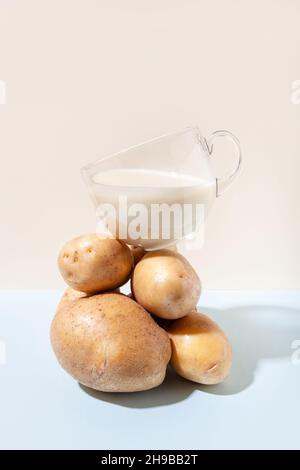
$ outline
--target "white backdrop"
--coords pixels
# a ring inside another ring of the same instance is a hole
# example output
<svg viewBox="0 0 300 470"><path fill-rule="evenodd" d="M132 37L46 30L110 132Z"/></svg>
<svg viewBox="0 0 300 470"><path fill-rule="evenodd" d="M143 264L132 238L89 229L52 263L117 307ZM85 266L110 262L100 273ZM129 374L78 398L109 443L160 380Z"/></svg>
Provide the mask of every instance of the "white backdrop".
<svg viewBox="0 0 300 470"><path fill-rule="evenodd" d="M0 79L6 86L6 103L0 104L0 183L1 243L0 288L55 288L63 285L56 267L56 255L61 244L70 237L94 230L95 222L94 211L78 170L98 155L104 155L158 135L197 123L206 135L218 128L231 129L241 140L244 156L243 173L229 191L218 200L207 222L205 244L201 252L187 254L199 272L205 288L300 288L299 212L300 190L299 180L300 168L300 105L292 96L292 85L300 76L300 2L295 0L52 0L0 0Z"/></svg>

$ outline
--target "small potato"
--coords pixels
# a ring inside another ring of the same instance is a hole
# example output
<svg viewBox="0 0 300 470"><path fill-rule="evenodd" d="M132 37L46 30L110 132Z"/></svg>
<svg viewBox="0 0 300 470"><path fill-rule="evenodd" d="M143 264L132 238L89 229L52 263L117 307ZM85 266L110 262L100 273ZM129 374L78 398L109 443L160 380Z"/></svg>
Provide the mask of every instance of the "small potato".
<svg viewBox="0 0 300 470"><path fill-rule="evenodd" d="M128 245L131 252L133 256L134 260L134 266L141 260L146 253L146 252L143 247L138 246Z"/></svg>
<svg viewBox="0 0 300 470"><path fill-rule="evenodd" d="M184 316L196 307L201 291L201 284L198 275L186 259L181 255L170 250L164 249L153 252L148 252L137 265L134 270L132 278L132 290L136 301L152 314L165 319L176 319Z"/></svg>
<svg viewBox="0 0 300 470"><path fill-rule="evenodd" d="M218 325L205 315L194 311L186 316L169 324L166 328L171 340L172 348L172 354L171 363L176 372L183 377L189 380L202 384L217 384L223 381L229 373L232 362L232 352L231 347L224 333Z"/></svg>
<svg viewBox="0 0 300 470"><path fill-rule="evenodd" d="M116 293L104 293L91 296L78 296L68 289L59 305L51 327L51 340L53 349L61 366L74 378L82 384L97 390L108 392L132 392L150 389L159 385L163 382L171 353L171 347L168 335L163 329L159 327L145 310L133 300L124 295Z"/></svg>
<svg viewBox="0 0 300 470"><path fill-rule="evenodd" d="M107 290L112 290L124 284L129 279L133 266L133 257L130 250L124 242L114 239L102 239L96 234L90 234L77 237L64 245L59 254L58 263L61 274L69 286L76 290L91 294Z"/></svg>

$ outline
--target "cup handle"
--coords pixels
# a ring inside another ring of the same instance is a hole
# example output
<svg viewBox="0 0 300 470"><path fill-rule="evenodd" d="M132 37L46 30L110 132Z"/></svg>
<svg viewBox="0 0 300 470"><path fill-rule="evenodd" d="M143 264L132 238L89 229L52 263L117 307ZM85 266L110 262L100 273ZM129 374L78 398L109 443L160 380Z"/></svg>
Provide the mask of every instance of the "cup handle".
<svg viewBox="0 0 300 470"><path fill-rule="evenodd" d="M228 177L220 178L216 178L216 196L218 197L223 194L223 193L231 184L234 179L237 175L241 167L242 157L240 143L237 137L230 132L225 130L219 130L212 133L206 140L209 155L212 155L213 149L213 143L214 139L218 138L223 137L227 138L233 145L235 150L236 158L237 163L232 173Z"/></svg>

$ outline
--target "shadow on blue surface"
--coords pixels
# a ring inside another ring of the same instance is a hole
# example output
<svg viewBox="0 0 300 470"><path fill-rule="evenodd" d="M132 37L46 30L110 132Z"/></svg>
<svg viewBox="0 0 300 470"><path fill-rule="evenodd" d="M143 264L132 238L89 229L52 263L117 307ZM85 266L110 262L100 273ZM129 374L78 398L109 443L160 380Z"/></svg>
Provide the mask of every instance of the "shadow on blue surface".
<svg viewBox="0 0 300 470"><path fill-rule="evenodd" d="M291 344L296 339L300 339L300 314L299 310L275 306L246 306L222 311L208 308L203 310L222 327L232 344L234 357L232 369L229 377L221 384L213 386L205 386L190 382L179 377L169 368L166 379L160 387L148 391L136 393L109 393L99 392L80 385L84 392L97 399L121 406L133 408L145 408L170 405L187 399L192 393L197 392L218 395L233 395L241 392L252 384L258 369L259 362L263 360L272 360L278 358L291 358L293 351Z"/></svg>

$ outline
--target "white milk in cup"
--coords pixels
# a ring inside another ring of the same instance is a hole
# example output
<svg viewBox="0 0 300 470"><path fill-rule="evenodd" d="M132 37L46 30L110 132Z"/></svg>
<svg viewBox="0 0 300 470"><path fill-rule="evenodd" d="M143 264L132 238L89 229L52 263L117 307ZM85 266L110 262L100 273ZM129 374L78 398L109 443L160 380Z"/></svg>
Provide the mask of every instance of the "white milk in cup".
<svg viewBox="0 0 300 470"><path fill-rule="evenodd" d="M98 220L97 229L98 236L109 236L123 240L128 244L141 246L148 250L153 250L173 245L184 238L190 238L200 230L216 198L224 192L238 173L241 165L241 151L238 139L228 131L216 131L207 139L203 138L197 126L154 139L93 162L82 169L82 173L95 206ZM217 178L213 173L211 162L213 146L213 140L222 137L229 139L233 143L236 159L234 171L227 178Z"/></svg>

